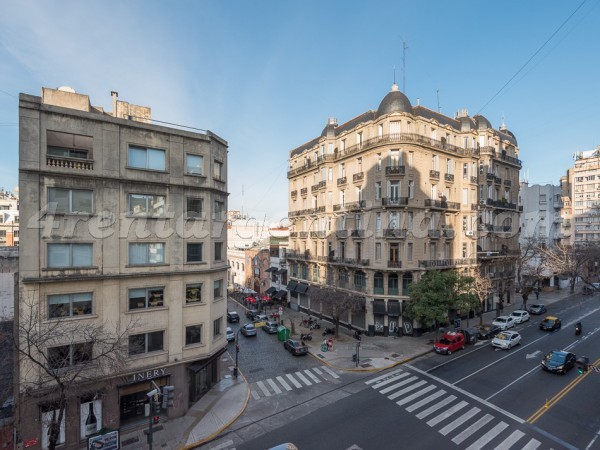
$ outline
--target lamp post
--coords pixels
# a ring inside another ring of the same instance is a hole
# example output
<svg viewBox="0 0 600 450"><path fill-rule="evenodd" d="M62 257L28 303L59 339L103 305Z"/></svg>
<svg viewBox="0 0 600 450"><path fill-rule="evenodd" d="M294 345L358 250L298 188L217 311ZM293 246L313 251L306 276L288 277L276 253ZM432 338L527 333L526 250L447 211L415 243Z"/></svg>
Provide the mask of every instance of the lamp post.
<svg viewBox="0 0 600 450"><path fill-rule="evenodd" d="M235 348L236 346L235 360L235 364L233 372L233 376L237 379L238 375L238 364L239 344L239 335L241 328L241 327L236 331Z"/></svg>

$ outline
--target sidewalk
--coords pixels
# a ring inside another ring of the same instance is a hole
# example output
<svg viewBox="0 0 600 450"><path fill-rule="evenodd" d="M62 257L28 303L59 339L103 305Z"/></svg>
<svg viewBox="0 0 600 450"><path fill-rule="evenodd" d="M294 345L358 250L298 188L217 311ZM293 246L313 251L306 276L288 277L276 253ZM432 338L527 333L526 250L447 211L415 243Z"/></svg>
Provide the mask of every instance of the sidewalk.
<svg viewBox="0 0 600 450"><path fill-rule="evenodd" d="M244 411L249 400L250 388L241 371L237 380L228 374L216 385L182 417L166 421L162 423L164 429L154 434L153 448L176 449L187 449L198 448L213 439L233 423ZM363 336L360 342L358 365L353 359L358 341L353 336L353 332L341 327L338 337L330 336L322 337L322 331L327 326L332 326L329 322L321 321L321 329L313 330L313 340L305 343L309 346L309 354L336 370L353 371L377 371L404 363L431 351L436 332L429 332L417 337L405 336L401 337ZM136 450L147 449L146 437L141 429L121 435L122 449L127 450ZM556 291L543 291L538 301L533 294L527 304L540 303L548 306L548 314L552 313L552 304L571 295L566 288ZM286 309L283 316L285 325L289 327L290 319L294 320L295 338L308 329L298 326L306 314ZM513 302L505 304L501 315L507 315L521 306L522 302L519 294L515 294ZM333 338L333 351L321 351L321 342L326 338ZM483 323L489 323L497 316L496 310L484 314ZM234 363L226 352L222 357L224 365L232 368ZM236 302L235 308L243 316L246 308ZM469 320L469 326L479 325L479 317ZM576 288L575 295L581 290ZM462 325L467 326L465 320Z"/></svg>

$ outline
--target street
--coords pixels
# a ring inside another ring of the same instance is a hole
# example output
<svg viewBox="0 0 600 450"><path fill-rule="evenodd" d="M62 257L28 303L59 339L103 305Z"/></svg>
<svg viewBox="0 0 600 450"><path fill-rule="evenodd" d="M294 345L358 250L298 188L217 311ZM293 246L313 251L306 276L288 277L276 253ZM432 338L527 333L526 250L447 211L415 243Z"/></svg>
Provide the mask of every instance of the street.
<svg viewBox="0 0 600 450"><path fill-rule="evenodd" d="M554 332L541 331L538 326L544 316L531 316L530 320L513 328L523 336L522 344L509 350L494 349L488 341L480 341L448 356L431 353L412 362L376 373L343 372L325 366L313 357L294 357L283 349L276 335L269 335L260 329L257 338L240 337L239 367L250 383L251 398L244 414L218 439L203 448L212 449L262 450L284 442L292 442L302 449L372 449L409 447L420 449L455 447L460 448L599 449L600 404L596 399L600 384L600 374L594 370L582 375L574 368L563 376L543 371L540 366L541 358L551 350L560 349L589 357L592 364L598 360L597 344L600 331L600 304L597 297L583 296L574 300L556 302L547 312L562 319L562 328ZM581 336L575 336L574 323L583 322L584 331ZM228 348L235 354L235 347L231 343Z"/></svg>

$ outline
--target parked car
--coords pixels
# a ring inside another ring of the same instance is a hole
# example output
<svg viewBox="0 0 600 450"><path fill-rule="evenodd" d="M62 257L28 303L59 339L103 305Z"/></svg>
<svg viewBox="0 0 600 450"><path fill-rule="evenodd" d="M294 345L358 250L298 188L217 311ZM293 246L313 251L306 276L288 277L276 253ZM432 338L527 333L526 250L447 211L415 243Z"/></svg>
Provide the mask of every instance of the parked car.
<svg viewBox="0 0 600 450"><path fill-rule="evenodd" d="M509 350L513 347L520 344L522 339L520 334L515 331L502 331L495 336L492 340L491 345L498 348Z"/></svg>
<svg viewBox="0 0 600 450"><path fill-rule="evenodd" d="M562 351L557 350L553 350L544 357L541 363L542 368L547 371L564 374L573 367L575 367L576 357L573 353Z"/></svg>
<svg viewBox="0 0 600 450"><path fill-rule="evenodd" d="M528 309L529 313L533 315L539 315L543 314L547 312L546 306L542 304L531 304Z"/></svg>
<svg viewBox="0 0 600 450"><path fill-rule="evenodd" d="M501 330L506 330L515 326L515 319L509 316L498 316L492 323L492 325L498 326Z"/></svg>
<svg viewBox="0 0 600 450"><path fill-rule="evenodd" d="M267 315L261 314L256 314L254 318L252 319L254 323L259 322L265 322L269 321L269 319Z"/></svg>
<svg viewBox="0 0 600 450"><path fill-rule="evenodd" d="M487 340L492 338L496 336L501 330L498 326L490 324L483 324L478 327L478 339L483 340Z"/></svg>
<svg viewBox="0 0 600 450"><path fill-rule="evenodd" d="M240 319L240 318L239 314L235 311L228 311L227 314L227 321L230 323L239 323Z"/></svg>
<svg viewBox="0 0 600 450"><path fill-rule="evenodd" d="M247 324L241 327L241 333L245 336L247 337L256 336L257 334L256 328L255 328L254 324Z"/></svg>
<svg viewBox="0 0 600 450"><path fill-rule="evenodd" d="M263 330L264 331L270 334L276 334L278 330L278 326L277 322L269 321L268 320L262 328Z"/></svg>
<svg viewBox="0 0 600 450"><path fill-rule="evenodd" d="M439 341L434 343L434 349L437 353L442 354L446 354L450 355L454 351L465 348L465 338L463 334L459 332L450 331L445 333L440 339Z"/></svg>
<svg viewBox="0 0 600 450"><path fill-rule="evenodd" d="M294 355L296 356L300 355L304 355L308 353L308 347L299 341L291 339L287 339L283 344L284 348Z"/></svg>
<svg viewBox="0 0 600 450"><path fill-rule="evenodd" d="M251 320L254 320L255 316L259 315L258 314L258 311L254 309L250 310L247 310L246 313L246 317Z"/></svg>
<svg viewBox="0 0 600 450"><path fill-rule="evenodd" d="M524 310L514 310L510 315L515 321L516 324L520 324L529 320L530 320L530 316L528 312Z"/></svg>
<svg viewBox="0 0 600 450"><path fill-rule="evenodd" d="M235 340L235 334L231 327L227 327L226 330L226 337L228 342L231 342Z"/></svg>
<svg viewBox="0 0 600 450"><path fill-rule="evenodd" d="M554 331L560 329L562 325L560 319L554 316L546 316L540 323L539 327L541 330L548 331Z"/></svg>

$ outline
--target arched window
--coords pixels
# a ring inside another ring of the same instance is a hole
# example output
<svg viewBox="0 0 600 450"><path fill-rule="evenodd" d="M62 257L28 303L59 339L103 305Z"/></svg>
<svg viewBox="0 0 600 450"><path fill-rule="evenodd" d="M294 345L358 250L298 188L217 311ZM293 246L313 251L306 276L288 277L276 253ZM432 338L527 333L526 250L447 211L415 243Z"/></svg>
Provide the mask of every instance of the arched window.
<svg viewBox="0 0 600 450"><path fill-rule="evenodd" d="M374 275L374 294L384 294L384 277L382 273L377 271Z"/></svg>
<svg viewBox="0 0 600 450"><path fill-rule="evenodd" d="M388 294L391 295L398 295L398 275L394 273L388 275Z"/></svg>

